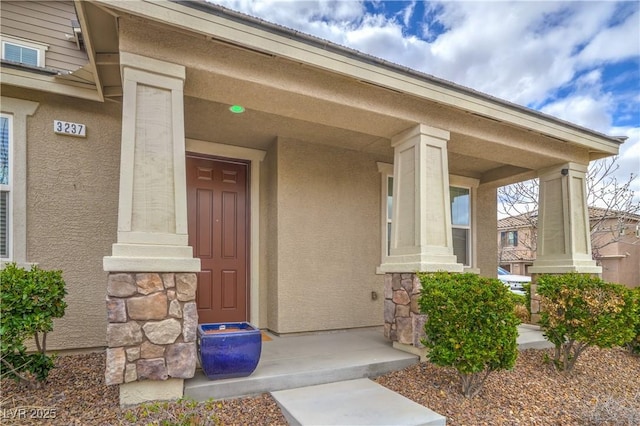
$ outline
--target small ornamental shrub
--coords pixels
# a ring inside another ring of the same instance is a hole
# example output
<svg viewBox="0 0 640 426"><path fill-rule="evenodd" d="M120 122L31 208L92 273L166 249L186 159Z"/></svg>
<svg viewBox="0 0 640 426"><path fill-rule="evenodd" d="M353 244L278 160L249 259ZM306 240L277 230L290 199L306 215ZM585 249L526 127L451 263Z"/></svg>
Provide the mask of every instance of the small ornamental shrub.
<svg viewBox="0 0 640 426"><path fill-rule="evenodd" d="M425 326L426 338L423 342L430 350L428 355L431 362L437 365L455 367L461 378L462 393L469 398L478 394L489 374L494 371L513 368L517 357L518 318L514 315L514 303L509 290L497 279L481 277L472 273L458 274L439 272L420 275L422 289L419 304L421 311L428 316Z"/></svg>
<svg viewBox="0 0 640 426"><path fill-rule="evenodd" d="M38 382L45 381L53 364L53 357L46 354L46 337L53 327L53 319L63 317L66 306L64 299L66 292L61 271L46 271L34 266L28 271L11 263L0 271L0 374L2 378L9 377L18 381L23 380L33 387ZM24 341L34 338L37 351L29 354Z"/></svg>
<svg viewBox="0 0 640 426"><path fill-rule="evenodd" d="M627 347L632 354L640 356L640 287L637 287L631 291L633 293L636 310L638 316L635 328L635 337L631 339L631 341L627 343Z"/></svg>
<svg viewBox="0 0 640 426"><path fill-rule="evenodd" d="M540 325L549 341L555 345L554 362L559 371L571 372L580 354L589 346L597 346L603 348L624 345L634 337L636 323L639 315L630 290L619 284L607 283L597 277L584 274L571 273L560 275L542 275L538 280L538 293L541 298L541 316Z"/></svg>

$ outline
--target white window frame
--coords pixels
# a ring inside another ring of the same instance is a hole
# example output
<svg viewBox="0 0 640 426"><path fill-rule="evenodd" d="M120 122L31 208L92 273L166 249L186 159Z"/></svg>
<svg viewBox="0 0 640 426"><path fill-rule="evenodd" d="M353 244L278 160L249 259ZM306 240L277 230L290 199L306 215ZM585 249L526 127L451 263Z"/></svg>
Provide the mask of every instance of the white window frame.
<svg viewBox="0 0 640 426"><path fill-rule="evenodd" d="M48 49L50 47L46 44L24 39L17 37L9 36L2 34L2 52L1 50L2 59L5 60L6 56L5 50L7 44L17 46L23 48L35 50L37 51L37 67L44 68L46 62L45 53ZM30 66L30 64L24 64Z"/></svg>
<svg viewBox="0 0 640 426"><path fill-rule="evenodd" d="M473 252L472 248L473 246L472 242L473 238L472 233L472 187L458 185L450 184L450 189L454 188L467 190L469 194L469 225L457 225L453 223L453 212L451 212L451 223L452 233L454 229L460 229L468 231L467 247L466 248L467 252L465 258L466 256L468 264L462 264L466 268L471 268L473 264L473 257L472 259Z"/></svg>
<svg viewBox="0 0 640 426"><path fill-rule="evenodd" d="M388 184L389 178L393 178L393 164L377 162L378 170L381 175L381 209L380 213L381 221L381 265L388 263L389 256L388 255L388 249L389 245L388 240L387 227L389 222L387 201L388 193ZM378 267L376 271L377 274L383 274L385 273L380 271L380 267Z"/></svg>
<svg viewBox="0 0 640 426"><path fill-rule="evenodd" d="M453 187L469 189L470 199L470 214L469 212L470 224L464 229L469 229L468 254L469 265L464 265L465 272L472 272L479 273L479 269L475 267L477 263L476 234L476 228L474 225L476 221L476 206L477 190L479 183L478 179L454 175L449 175L449 186ZM381 252L381 265L387 263L389 259L387 252L388 243L387 234L387 224L389 223L387 203L388 189L388 179L393 177L393 164L378 162L377 164L378 170L381 175L381 190L380 197L381 203L380 218L381 244L380 248ZM376 270L376 274L384 274L378 266ZM459 226L454 226L457 228L463 228Z"/></svg>
<svg viewBox="0 0 640 426"><path fill-rule="evenodd" d="M7 256L4 258L0 252L0 261L10 261L13 257L13 225L13 187L14 162L13 157L14 146L13 127L13 116L10 114L0 113L0 117L8 119L8 184L4 184L0 183L0 192L8 192L8 197L7 201L8 207L6 222L7 222Z"/></svg>
<svg viewBox="0 0 640 426"><path fill-rule="evenodd" d="M34 114L39 104L35 102L1 96L0 101L0 112L4 116L11 116L10 133L10 146L9 150L10 162L10 178L9 183L10 187L9 208L9 258L0 258L0 269L8 261L15 262L20 266L28 266L26 252L27 184L27 117Z"/></svg>
<svg viewBox="0 0 640 426"><path fill-rule="evenodd" d="M455 175L449 175L449 186L452 187L468 189L470 196L470 209L469 216L470 222L468 228L463 226L454 226L452 223L452 228L469 229L469 237L468 246L469 254L468 258L469 264L464 266L464 272L470 272L479 273L479 269L477 267L477 248L476 239L477 226L475 226L476 220L476 210L477 190L480 180L468 177Z"/></svg>

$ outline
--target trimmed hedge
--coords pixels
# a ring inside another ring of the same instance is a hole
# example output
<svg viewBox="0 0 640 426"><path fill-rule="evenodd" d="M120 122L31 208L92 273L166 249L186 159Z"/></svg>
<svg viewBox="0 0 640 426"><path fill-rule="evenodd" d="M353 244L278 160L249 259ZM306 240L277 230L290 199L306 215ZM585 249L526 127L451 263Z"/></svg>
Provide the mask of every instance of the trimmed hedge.
<svg viewBox="0 0 640 426"><path fill-rule="evenodd" d="M46 336L53 328L53 319L63 317L67 305L63 299L66 294L65 285L61 271L46 271L34 266L28 271L13 263L0 270L1 301L0 308L0 378L10 377L18 381L22 380L35 386L34 378L38 381L45 381L53 364L53 357L46 354ZM37 348L36 353L27 353L25 341L33 337Z"/></svg>
<svg viewBox="0 0 640 426"><path fill-rule="evenodd" d="M517 326L520 322L514 313L514 298L501 281L468 273L462 274L440 272L419 274L422 285L422 289L419 304L421 311L428 316L425 326L426 338L423 343L430 349L428 356L431 362L437 365L454 367L460 375L463 394L467 397L473 397L479 393L488 375L493 371L513 368L517 358Z"/></svg>
<svg viewBox="0 0 640 426"><path fill-rule="evenodd" d="M559 370L568 372L572 371L579 356L589 345L604 348L624 345L633 339L638 318L637 306L630 290L619 284L606 283L600 278L586 274L571 273L558 275L540 275L537 291L541 298L541 317L540 324L546 336L555 346L554 363Z"/></svg>

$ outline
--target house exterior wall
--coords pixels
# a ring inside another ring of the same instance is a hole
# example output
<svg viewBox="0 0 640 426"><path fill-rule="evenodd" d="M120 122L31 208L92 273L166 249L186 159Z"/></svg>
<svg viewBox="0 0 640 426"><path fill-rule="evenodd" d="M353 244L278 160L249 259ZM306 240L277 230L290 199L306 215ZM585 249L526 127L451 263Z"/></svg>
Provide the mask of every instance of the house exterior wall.
<svg viewBox="0 0 640 426"><path fill-rule="evenodd" d="M490 186L480 185L475 192L476 196L476 207L475 211L476 223L476 240L475 249L476 253L477 267L480 271L480 275L488 277L496 277L497 259L495 255L497 251L497 243L493 237L495 235L497 223L495 214L497 206L497 191L495 187Z"/></svg>
<svg viewBox="0 0 640 426"><path fill-rule="evenodd" d="M64 34L73 35L72 20L77 20L73 1L3 1L0 25L2 34L49 45L45 55L45 67L72 71L84 66L88 61L86 52L79 49L73 39L68 40Z"/></svg>
<svg viewBox="0 0 640 426"><path fill-rule="evenodd" d="M39 102L39 107L27 123L27 262L38 264L42 269L62 269L68 295L64 298L68 305L64 318L54 320L54 331L47 337L47 348L54 350L104 347L106 340L105 296L107 276L102 267L102 258L110 253L111 245L115 241L117 224L121 115L119 104L99 103L2 87L3 96L21 98ZM53 134L53 119L86 124L88 137L80 138Z"/></svg>
<svg viewBox="0 0 640 426"><path fill-rule="evenodd" d="M270 185L271 199L277 199L277 205L271 205L269 221L277 222L277 232L270 226L269 258L270 328L279 333L286 333L382 325L382 297L384 277L375 273L380 257L380 181L375 158L367 154L281 138L267 156L277 155L276 186ZM380 296L372 301L372 290ZM278 259L273 258L274 249ZM273 207L277 210L274 218Z"/></svg>
<svg viewBox="0 0 640 426"><path fill-rule="evenodd" d="M635 234L635 222L630 221L626 224L627 228L624 235L618 236L620 224L616 218L603 220L598 226L600 230L591 235L592 245L596 261L602 268L602 279L608 282L620 283L629 287L640 287L640 239ZM501 227L497 233L497 238L499 250L500 264L508 267L512 274L523 275L530 275L528 268L536 258L536 243L531 227L523 226L516 227ZM518 245L513 247L501 245L501 232L518 230ZM592 217L591 227L596 222Z"/></svg>

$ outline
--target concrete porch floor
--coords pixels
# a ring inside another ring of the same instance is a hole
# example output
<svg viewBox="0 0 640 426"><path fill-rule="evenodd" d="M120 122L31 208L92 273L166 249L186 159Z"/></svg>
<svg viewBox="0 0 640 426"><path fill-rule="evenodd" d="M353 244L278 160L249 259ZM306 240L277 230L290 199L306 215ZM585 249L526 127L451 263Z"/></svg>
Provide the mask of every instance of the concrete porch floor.
<svg viewBox="0 0 640 426"><path fill-rule="evenodd" d="M384 337L381 327L288 336L277 336L267 333L271 337L272 341L263 341L260 361L254 373L248 377L212 381L207 379L201 370L197 370L194 378L185 381L184 396L200 401L205 401L209 399L225 399L349 380L375 377L413 365L419 361L417 356L393 348L391 342ZM523 325L519 327L518 345L521 349L550 347L537 326Z"/></svg>

